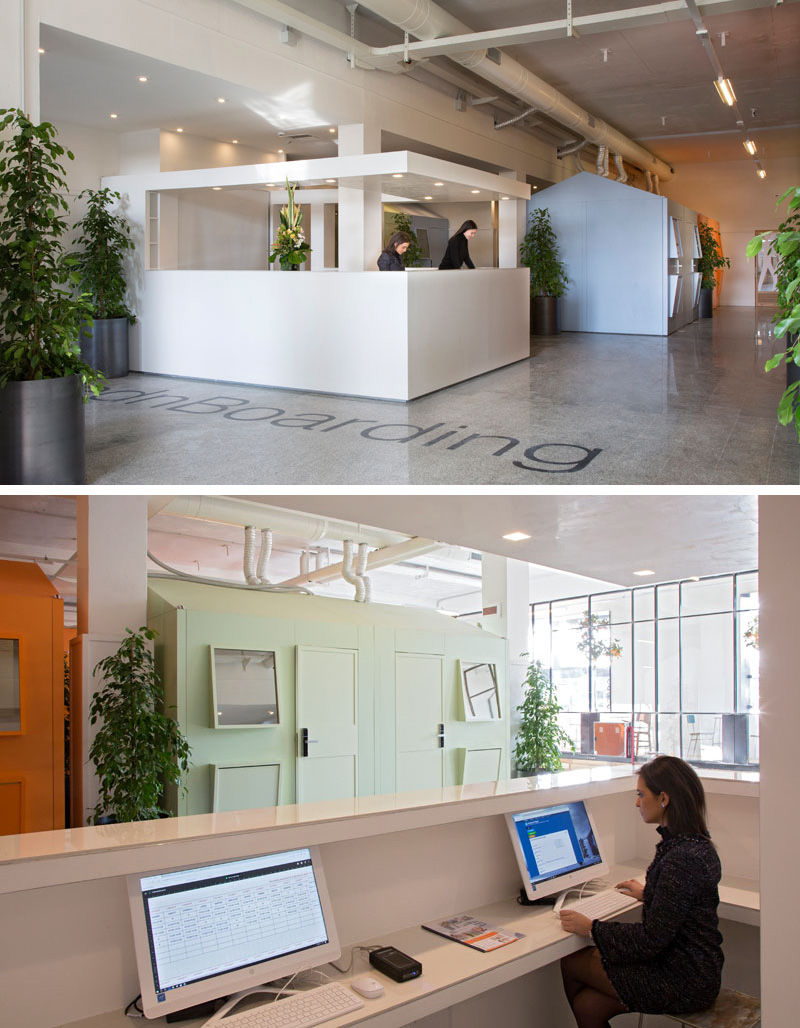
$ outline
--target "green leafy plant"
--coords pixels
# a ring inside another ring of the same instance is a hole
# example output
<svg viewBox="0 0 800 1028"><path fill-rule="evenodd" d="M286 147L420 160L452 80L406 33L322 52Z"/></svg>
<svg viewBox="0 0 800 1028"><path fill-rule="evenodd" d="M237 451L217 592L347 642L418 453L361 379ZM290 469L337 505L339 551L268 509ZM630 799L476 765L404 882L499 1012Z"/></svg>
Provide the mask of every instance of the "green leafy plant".
<svg viewBox="0 0 800 1028"><path fill-rule="evenodd" d="M288 195L287 204L282 207L279 216L280 222L278 232L268 259L270 264L277 258L283 270L290 270L305 262L311 249L310 245L306 243L302 222L302 213L301 208L294 200L296 184L290 185L287 178L286 183Z"/></svg>
<svg viewBox="0 0 800 1028"><path fill-rule="evenodd" d="M93 319L126 318L132 324L136 321L126 302L127 287L124 274L124 260L126 251L135 249L130 236L130 227L123 215L113 210L113 203L121 200L120 194L107 188L85 189L78 196L78 200L86 199L88 212L76 224L78 249L74 253L79 290L91 298Z"/></svg>
<svg viewBox="0 0 800 1028"><path fill-rule="evenodd" d="M730 259L722 256L717 235L707 223L701 222L698 226L701 250L701 255L697 262L697 269L701 274L701 288L713 290L716 286L717 282L715 273L717 269L730 267Z"/></svg>
<svg viewBox="0 0 800 1028"><path fill-rule="evenodd" d="M572 741L558 723L557 718L562 709L555 698L552 684L540 661L536 660L529 664L524 682L525 690L523 701L515 710L521 715L512 755L517 769L528 771L559 771L562 767L560 753L562 748L574 749Z"/></svg>
<svg viewBox="0 0 800 1028"><path fill-rule="evenodd" d="M417 237L411 226L411 219L409 215L402 213L394 213L393 218L395 232L403 232L407 234L411 241L407 249L401 256L401 258L405 267L415 267L420 266L423 257L423 253Z"/></svg>
<svg viewBox="0 0 800 1028"><path fill-rule="evenodd" d="M566 293L568 282L564 265L560 259L556 236L551 224L548 208L541 208L531 211L528 228L520 246L520 259L522 264L530 269L530 296L544 295L559 297Z"/></svg>
<svg viewBox="0 0 800 1028"><path fill-rule="evenodd" d="M779 198L777 208L788 198L788 216L779 226L777 234L768 244L768 252L776 257L776 277L778 308L774 321L776 339L787 337L787 347L785 351L774 356L765 363L765 370L769 371L779 365L782 360L800 367L800 187L792 187ZM789 384L779 401L778 419L781 424L790 424L793 420L800 441L800 380ZM746 252L748 257L755 257L761 250L768 233L762 233L748 242Z"/></svg>
<svg viewBox="0 0 800 1028"><path fill-rule="evenodd" d="M72 154L55 141L56 130L51 123L33 124L20 109L1 109L0 114L0 133L11 133L0 139L0 389L8 382L78 376L97 395L103 377L82 359L78 343L81 326L92 316L88 297L73 295L76 282L74 259L65 253L61 240L68 226L61 212L69 210L63 195L67 187L60 158L74 159Z"/></svg>
<svg viewBox="0 0 800 1028"><path fill-rule="evenodd" d="M189 765L190 748L177 723L163 712L164 694L148 644L158 633L143 626L136 632L126 628L127 636L116 652L100 661L93 670L102 672L104 685L93 697L90 707L90 724L102 723L89 749L89 757L95 766L100 786L99 799L92 816L93 823L110 814L120 822L150 819L169 814L162 807L162 796L166 784L179 784Z"/></svg>

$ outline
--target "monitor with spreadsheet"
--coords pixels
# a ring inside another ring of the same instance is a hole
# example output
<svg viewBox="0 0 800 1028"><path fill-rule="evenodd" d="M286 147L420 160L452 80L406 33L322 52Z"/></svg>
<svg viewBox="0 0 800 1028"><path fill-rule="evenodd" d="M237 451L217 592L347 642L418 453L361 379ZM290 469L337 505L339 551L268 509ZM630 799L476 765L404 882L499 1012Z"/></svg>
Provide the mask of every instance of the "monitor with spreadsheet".
<svg viewBox="0 0 800 1028"><path fill-rule="evenodd" d="M505 815L527 898L533 900L557 893L608 873L608 867L601 854L596 830L590 814L581 800Z"/></svg>
<svg viewBox="0 0 800 1028"><path fill-rule="evenodd" d="M128 887L143 1011L151 1019L337 959L341 953L318 848L311 847L224 862L128 876Z"/></svg>

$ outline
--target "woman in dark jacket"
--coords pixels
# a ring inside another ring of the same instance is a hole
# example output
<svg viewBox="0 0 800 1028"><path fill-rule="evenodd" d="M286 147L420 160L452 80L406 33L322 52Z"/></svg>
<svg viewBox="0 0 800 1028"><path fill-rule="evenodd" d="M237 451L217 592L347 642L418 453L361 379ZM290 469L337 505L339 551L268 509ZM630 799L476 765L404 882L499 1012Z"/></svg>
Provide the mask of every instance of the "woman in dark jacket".
<svg viewBox="0 0 800 1028"><path fill-rule="evenodd" d="M578 1028L608 1028L608 1019L627 1011L661 1014L679 1014L711 1007L720 990L723 958L718 922L720 863L706 826L704 790L696 773L688 764L676 757L660 756L640 768L636 804L645 823L656 824L660 839L643 887L636 879L620 883L616 888L643 903L641 924L591 920L576 911L561 910L561 926L570 933L591 937L597 948L586 948L561 960L564 988Z"/></svg>
<svg viewBox="0 0 800 1028"><path fill-rule="evenodd" d="M448 242L445 254L439 266L439 270L458 269L465 263L470 270L475 267L469 255L468 241L474 237L477 231L477 224L472 220L466 220Z"/></svg>
<svg viewBox="0 0 800 1028"><path fill-rule="evenodd" d="M393 271L398 270L403 271L406 269L400 256L407 250L411 240L408 234L404 232L396 232L389 240L384 249L380 254L377 262L379 270L384 271Z"/></svg>

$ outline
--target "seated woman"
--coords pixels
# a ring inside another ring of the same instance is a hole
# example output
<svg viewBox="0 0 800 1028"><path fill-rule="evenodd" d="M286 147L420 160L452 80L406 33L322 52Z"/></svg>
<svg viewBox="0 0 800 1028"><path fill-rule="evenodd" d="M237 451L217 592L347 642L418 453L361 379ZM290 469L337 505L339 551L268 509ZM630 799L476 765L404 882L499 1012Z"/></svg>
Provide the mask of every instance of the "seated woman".
<svg viewBox="0 0 800 1028"><path fill-rule="evenodd" d="M619 883L616 888L643 903L641 924L591 920L579 913L563 909L560 914L562 926L568 932L591 938L596 944L561 959L563 985L578 1028L609 1028L609 1019L625 1011L678 1014L710 1007L720 991L723 957L718 922L720 863L706 825L704 789L694 769L677 757L659 756L640 768L635 802L645 823L655 824L661 837L643 887L636 879Z"/></svg>
<svg viewBox="0 0 800 1028"><path fill-rule="evenodd" d="M472 239L477 233L477 224L472 220L466 220L448 241L447 248L444 256L439 265L439 270L459 269L465 264L472 270L475 266L470 258L468 244L468 240Z"/></svg>
<svg viewBox="0 0 800 1028"><path fill-rule="evenodd" d="M400 231L393 234L382 251L377 261L379 270L384 271L405 270L401 255L407 250L411 240L407 233Z"/></svg>

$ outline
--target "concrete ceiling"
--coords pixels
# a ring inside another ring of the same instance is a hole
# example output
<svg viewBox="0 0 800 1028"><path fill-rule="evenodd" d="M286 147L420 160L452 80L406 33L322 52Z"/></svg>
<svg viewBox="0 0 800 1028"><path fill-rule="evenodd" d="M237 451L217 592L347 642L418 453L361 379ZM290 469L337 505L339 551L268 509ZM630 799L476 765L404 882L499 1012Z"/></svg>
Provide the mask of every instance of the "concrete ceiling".
<svg viewBox="0 0 800 1028"><path fill-rule="evenodd" d="M326 107L325 96L313 96L313 117L282 102L282 89L291 91L283 63L279 80L272 84L266 67L263 90L249 89L43 25L41 68L42 116L57 123L74 122L119 133L155 128L173 130L179 126L188 133L227 143L233 140L268 153L283 148L290 158L332 156L337 153L332 128L342 113ZM688 18L656 24L505 47L514 58L590 111L645 145L666 160L748 160L732 111L720 102L713 87L714 72ZM748 134L755 139L762 157L796 153L800 144L800 4L795 0L768 6L765 0L730 0L727 12L705 17L705 23L726 75L733 81ZM497 0L443 0L442 7L477 31L565 18L565 0ZM402 41L402 34L361 7L356 15L357 37L373 46ZM456 97L457 85L430 75L437 69L446 76L469 74L443 56L416 66L408 73ZM323 4L294 4L344 32L350 31L345 0ZM575 16L657 4L655 0L573 0ZM538 131L551 142L553 125L544 124ZM486 104L486 118L494 118L497 112ZM396 148L388 138L383 148Z"/></svg>
<svg viewBox="0 0 800 1028"><path fill-rule="evenodd" d="M358 539L359 524L441 541L447 548L372 573L375 600L464 612L480 609L481 552L494 553L531 563L531 595L538 600L555 599L613 588L752 569L757 563L757 497L735 495L693 496L665 495L643 496L387 495L247 495L238 499L353 522L353 538ZM72 496L0 496L0 559L35 560L54 582L69 606L73 625L78 582L74 556L77 550L76 501ZM161 561L192 574L242 583L243 528L158 512L149 521L148 546ZM268 577L275 583L298 575L300 553L310 543L300 536L276 535ZM352 587L339 580L314 588L321 595L352 598ZM341 543L325 540L315 545L329 552L332 564L340 559ZM501 536L516 529L530 534L530 540L512 543ZM638 578L632 572L646 568L656 572L652 577Z"/></svg>

